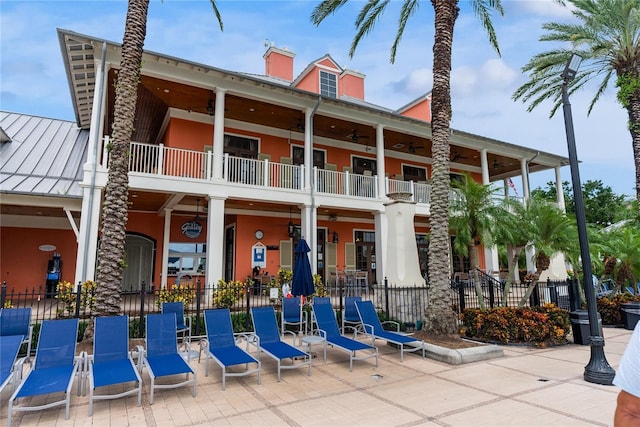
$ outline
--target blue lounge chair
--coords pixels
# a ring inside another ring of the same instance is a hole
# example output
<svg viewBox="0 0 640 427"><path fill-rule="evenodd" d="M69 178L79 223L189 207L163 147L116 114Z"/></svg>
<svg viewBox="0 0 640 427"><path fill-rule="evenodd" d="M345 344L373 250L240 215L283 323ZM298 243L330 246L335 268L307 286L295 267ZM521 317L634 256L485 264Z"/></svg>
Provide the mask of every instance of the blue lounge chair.
<svg viewBox="0 0 640 427"><path fill-rule="evenodd" d="M93 406L94 400L102 400L119 398L137 393L138 397L137 406L141 406L142 390L142 380L129 350L129 325L128 316L114 316L110 317L96 317L95 325L93 355L87 358L88 370L87 374L89 383L89 416L93 415ZM105 387L134 382L136 387L114 394L104 394L96 395L95 392L98 387Z"/></svg>
<svg viewBox="0 0 640 427"><path fill-rule="evenodd" d="M335 313L331 305L324 304L314 305L313 306L313 315L318 326L320 335L325 339L324 345L325 349L325 363L326 361L326 348L327 344L349 353L349 370L352 371L353 360L364 360L372 357L376 357L376 367L378 366L379 358L378 349L374 346L366 344L360 341L343 336L340 333ZM358 356L358 351L365 352L363 356Z"/></svg>
<svg viewBox="0 0 640 427"><path fill-rule="evenodd" d="M174 313L176 316L176 333L181 335L182 339L182 344L184 348L184 351L188 352L191 341L191 318L184 315L184 302L163 302L161 307L162 313Z"/></svg>
<svg viewBox="0 0 640 427"><path fill-rule="evenodd" d="M27 344L26 354L28 362L31 354L32 339L31 312L31 307L27 307L23 308L18 308L0 309L0 336L22 336L22 343Z"/></svg>
<svg viewBox="0 0 640 427"><path fill-rule="evenodd" d="M307 317L307 313L302 310L302 301L300 297L286 297L282 299L281 324L281 332L283 336L287 330L286 327L288 325L297 326L299 330L306 334Z"/></svg>
<svg viewBox="0 0 640 427"><path fill-rule="evenodd" d="M357 296L349 296L345 298L345 304L344 309L342 313L342 326L341 330L343 335L345 334L345 329L349 329L353 330L354 336L358 330L362 331L362 323L359 316L355 305L355 301L361 301L363 297Z"/></svg>
<svg viewBox="0 0 640 427"><path fill-rule="evenodd" d="M291 369L308 366L308 375L311 375L311 359L310 355L281 340L274 308L271 305L266 307L255 307L251 308L252 320L255 333L258 338L255 343L259 350L265 353L277 362L277 380L280 381L281 373L281 369ZM282 362L288 359L291 361L292 365L283 365ZM296 364L294 360L300 358L304 361Z"/></svg>
<svg viewBox="0 0 640 427"><path fill-rule="evenodd" d="M166 313L162 314L147 314L146 319L146 349L143 354L142 365L147 368L151 380L149 404L153 404L155 389L177 388L182 386L192 384L192 395L196 397L196 387L197 377L195 372L177 351L178 346L176 332L176 320L175 313ZM178 383L164 384L156 384L156 378L178 375L185 374L187 379Z"/></svg>
<svg viewBox="0 0 640 427"><path fill-rule="evenodd" d="M30 370L10 398L8 405L8 426L11 426L11 419L14 411L36 411L62 405L66 405L65 419L69 419L70 396L74 378L79 373L81 364L82 358L75 355L78 330L78 319L66 319L62 320L45 320L42 324L34 363ZM62 399L35 406L14 406L19 399L52 394L55 393L63 393ZM78 388L78 394L80 394L81 386L79 383Z"/></svg>
<svg viewBox="0 0 640 427"><path fill-rule="evenodd" d="M18 360L18 355L22 342L22 336L11 335L7 336L0 336L0 393L6 385L11 384L15 387L20 379L20 375L22 370L22 359Z"/></svg>
<svg viewBox="0 0 640 427"><path fill-rule="evenodd" d="M379 338L399 346L401 354L401 361L403 361L403 356L405 352L413 352L422 350L422 356L425 357L425 343L412 337L398 333L399 331L399 323L390 321L384 322L395 324L398 332L384 330L383 326L371 301L356 301L355 304L363 325L364 333L372 337L374 341Z"/></svg>
<svg viewBox="0 0 640 427"><path fill-rule="evenodd" d="M256 340L254 334L238 333L234 334L231 319L230 309L226 308L223 309L205 310L204 315L207 334L206 340L203 340L204 350L207 358L205 368L205 376L208 376L209 363L209 359L213 359L222 369L222 390L225 390L226 384L226 377L231 376L236 377L249 375L254 373L258 373L258 384L261 384L261 362L248 353L248 352L237 346L236 340L243 336L246 340L248 350L249 342ZM228 372L227 368L241 364L245 364L245 370L241 372ZM253 369L248 369L248 363L254 363L258 366Z"/></svg>

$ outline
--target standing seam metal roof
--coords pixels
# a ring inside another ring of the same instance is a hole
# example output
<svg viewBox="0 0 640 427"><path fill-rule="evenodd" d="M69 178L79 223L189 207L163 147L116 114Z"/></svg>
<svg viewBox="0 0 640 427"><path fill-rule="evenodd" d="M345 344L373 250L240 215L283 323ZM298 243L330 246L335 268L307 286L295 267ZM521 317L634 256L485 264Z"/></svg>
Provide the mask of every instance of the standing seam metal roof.
<svg viewBox="0 0 640 427"><path fill-rule="evenodd" d="M78 198L82 198L82 190L79 185L83 178L83 167L87 157L89 131L80 129L75 122L45 118L23 114L0 111L0 127L11 140L0 144L0 193L35 194L58 197L62 196Z"/></svg>

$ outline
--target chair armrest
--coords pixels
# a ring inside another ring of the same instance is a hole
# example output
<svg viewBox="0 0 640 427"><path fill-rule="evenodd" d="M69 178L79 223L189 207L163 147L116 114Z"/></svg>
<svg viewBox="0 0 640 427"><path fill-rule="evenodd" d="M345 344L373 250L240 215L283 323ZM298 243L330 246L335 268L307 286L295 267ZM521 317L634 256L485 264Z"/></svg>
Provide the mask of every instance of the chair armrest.
<svg viewBox="0 0 640 427"><path fill-rule="evenodd" d="M146 351L143 346L137 344L136 349L138 353L137 368L140 374L141 373L142 373L143 362L144 356Z"/></svg>
<svg viewBox="0 0 640 427"><path fill-rule="evenodd" d="M386 324L390 324L395 325L396 331L396 332L400 332L400 326L399 322L393 321L384 321L380 323L384 326Z"/></svg>

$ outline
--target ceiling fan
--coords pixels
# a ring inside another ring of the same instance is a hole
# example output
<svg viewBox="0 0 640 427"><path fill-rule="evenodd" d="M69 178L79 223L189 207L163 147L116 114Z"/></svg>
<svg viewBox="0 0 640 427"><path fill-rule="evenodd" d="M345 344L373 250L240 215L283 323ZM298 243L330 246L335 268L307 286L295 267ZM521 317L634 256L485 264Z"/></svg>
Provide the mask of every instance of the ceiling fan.
<svg viewBox="0 0 640 427"><path fill-rule="evenodd" d="M411 154L415 154L417 149L421 149L426 147L423 146L414 146L412 141L409 143L408 152Z"/></svg>
<svg viewBox="0 0 640 427"><path fill-rule="evenodd" d="M494 169L496 169L500 168L504 166L504 164L497 161L497 159L494 159L493 166Z"/></svg>
<svg viewBox="0 0 640 427"><path fill-rule="evenodd" d="M189 107L188 111L190 112L195 111L204 113L205 111L208 115L213 116L215 111L213 101L213 99L209 98L208 102L206 107L200 107L202 106L196 107Z"/></svg>
<svg viewBox="0 0 640 427"><path fill-rule="evenodd" d="M345 137L351 140L352 142L357 143L359 139L364 139L369 137L365 135L361 135L357 133L356 129L353 129L353 131Z"/></svg>
<svg viewBox="0 0 640 427"><path fill-rule="evenodd" d="M453 154L452 158L451 156L451 162L455 162L459 160L469 159L468 158L468 157L461 154L456 151Z"/></svg>
<svg viewBox="0 0 640 427"><path fill-rule="evenodd" d="M294 126L289 127L288 130L293 131L304 132L305 128L305 126L302 120L303 119L298 119L296 125Z"/></svg>

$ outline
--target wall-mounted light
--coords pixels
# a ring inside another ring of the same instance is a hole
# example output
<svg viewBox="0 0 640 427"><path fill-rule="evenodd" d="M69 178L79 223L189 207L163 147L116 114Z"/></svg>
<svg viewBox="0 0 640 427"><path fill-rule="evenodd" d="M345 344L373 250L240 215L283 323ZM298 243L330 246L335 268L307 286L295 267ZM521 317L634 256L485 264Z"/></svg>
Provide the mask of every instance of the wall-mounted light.
<svg viewBox="0 0 640 427"><path fill-rule="evenodd" d="M290 207L290 220L288 224L288 235L291 239L292 238L295 236L296 232L296 227L294 223L292 222L291 209Z"/></svg>
<svg viewBox="0 0 640 427"><path fill-rule="evenodd" d="M332 236L332 243L337 244L339 241L339 237L337 232L335 231L333 231Z"/></svg>
<svg viewBox="0 0 640 427"><path fill-rule="evenodd" d="M212 116L214 115L214 111L213 100L209 98L207 106L207 111L210 116Z"/></svg>

